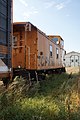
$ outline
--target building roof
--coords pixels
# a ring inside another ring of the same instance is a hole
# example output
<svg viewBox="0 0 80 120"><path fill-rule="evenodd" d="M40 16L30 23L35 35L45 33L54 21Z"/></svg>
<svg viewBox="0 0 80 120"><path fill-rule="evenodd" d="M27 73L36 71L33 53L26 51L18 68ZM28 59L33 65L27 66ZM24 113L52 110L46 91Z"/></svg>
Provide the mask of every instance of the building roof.
<svg viewBox="0 0 80 120"><path fill-rule="evenodd" d="M71 54L75 54L73 53L80 54L79 52L72 51L68 53L65 55Z"/></svg>

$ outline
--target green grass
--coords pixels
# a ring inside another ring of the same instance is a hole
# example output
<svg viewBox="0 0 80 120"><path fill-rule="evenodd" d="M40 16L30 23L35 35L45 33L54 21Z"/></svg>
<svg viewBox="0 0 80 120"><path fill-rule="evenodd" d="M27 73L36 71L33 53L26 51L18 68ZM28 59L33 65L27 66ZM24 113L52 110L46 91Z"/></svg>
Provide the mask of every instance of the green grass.
<svg viewBox="0 0 80 120"><path fill-rule="evenodd" d="M26 81L21 78L20 79L18 78L11 84L7 91L3 91L5 92L0 95L0 120L79 120L80 118L80 110L78 102L78 95L77 90L78 92L77 85L78 75L72 75L72 79L68 79L69 75L64 73L62 74L52 75L46 76L46 79L37 83L36 83L29 88L26 83Z"/></svg>

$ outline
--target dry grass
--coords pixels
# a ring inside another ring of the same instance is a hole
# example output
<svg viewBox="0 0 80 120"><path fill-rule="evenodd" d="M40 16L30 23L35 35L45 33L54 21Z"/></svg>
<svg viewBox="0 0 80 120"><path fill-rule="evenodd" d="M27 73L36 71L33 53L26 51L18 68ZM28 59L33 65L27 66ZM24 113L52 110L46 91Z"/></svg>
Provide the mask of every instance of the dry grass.
<svg viewBox="0 0 80 120"><path fill-rule="evenodd" d="M5 86L4 86L2 81L0 81L0 94L4 92L6 90Z"/></svg>
<svg viewBox="0 0 80 120"><path fill-rule="evenodd" d="M16 78L13 83L11 83L5 93L3 94L2 95L0 99L1 103L0 120L4 119L5 120L46 120L80 120L80 100L80 96L79 92L80 88L80 76L76 74L72 74L72 78L68 78L69 75L65 73L62 74L50 75L46 77L47 78L43 81L40 81L40 82L33 85L28 89L28 87L25 81L21 78ZM14 119L13 117L14 115ZM8 104L5 104L6 103Z"/></svg>
<svg viewBox="0 0 80 120"><path fill-rule="evenodd" d="M71 73L75 74L73 73L79 73L80 71L80 67L66 67L66 72L70 74Z"/></svg>

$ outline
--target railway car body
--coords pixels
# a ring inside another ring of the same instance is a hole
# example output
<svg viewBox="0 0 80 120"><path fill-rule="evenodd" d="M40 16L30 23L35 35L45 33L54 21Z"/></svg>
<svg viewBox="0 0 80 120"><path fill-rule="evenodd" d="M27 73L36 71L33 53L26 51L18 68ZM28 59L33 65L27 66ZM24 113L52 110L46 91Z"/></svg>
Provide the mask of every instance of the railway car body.
<svg viewBox="0 0 80 120"><path fill-rule="evenodd" d="M12 75L11 67L12 69L11 57L11 53L12 55L11 50L11 39L12 25L12 0L0 0L0 79L5 78L10 76L11 73Z"/></svg>
<svg viewBox="0 0 80 120"><path fill-rule="evenodd" d="M29 22L18 22L13 24L13 36L12 59L12 64L14 69L17 68L22 68L27 70L31 70L36 71L34 70L41 71L43 70L46 71L58 69L65 69L63 68L62 57L63 59L64 44L62 46L62 42L63 44L64 42L62 38L59 36L58 38L56 35L56 37L58 41L56 41L61 43L59 44L57 43L53 40L54 41L50 40L55 36L48 36L32 24Z"/></svg>

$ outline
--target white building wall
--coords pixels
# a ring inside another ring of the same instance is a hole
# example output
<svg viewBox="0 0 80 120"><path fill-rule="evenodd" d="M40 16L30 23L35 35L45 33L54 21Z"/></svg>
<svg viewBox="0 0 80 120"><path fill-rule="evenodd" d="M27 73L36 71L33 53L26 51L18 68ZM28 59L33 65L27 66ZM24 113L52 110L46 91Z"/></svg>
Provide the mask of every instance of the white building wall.
<svg viewBox="0 0 80 120"><path fill-rule="evenodd" d="M71 52L67 54L64 56L64 58L63 63L65 67L69 67L74 66L72 67L76 66L80 66L80 53L75 52Z"/></svg>

